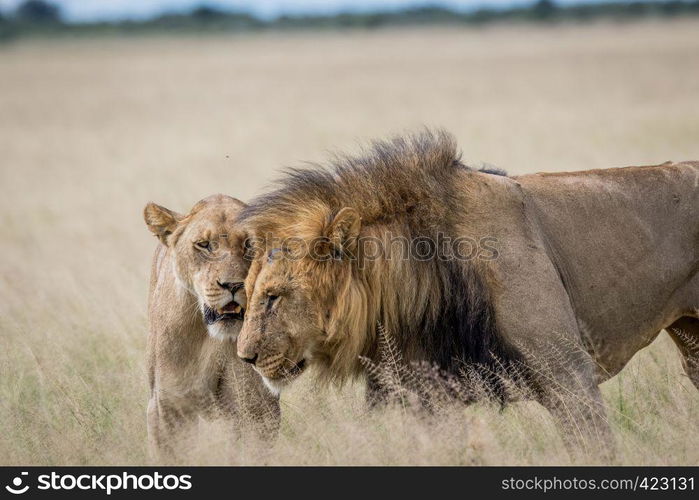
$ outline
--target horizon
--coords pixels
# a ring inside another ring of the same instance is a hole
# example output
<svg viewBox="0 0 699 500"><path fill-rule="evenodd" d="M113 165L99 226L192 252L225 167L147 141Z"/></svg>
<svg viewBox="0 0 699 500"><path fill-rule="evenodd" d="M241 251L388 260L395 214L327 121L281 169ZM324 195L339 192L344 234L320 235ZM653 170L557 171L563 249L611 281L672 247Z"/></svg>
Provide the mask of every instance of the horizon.
<svg viewBox="0 0 699 500"><path fill-rule="evenodd" d="M253 2L242 0L99 0L88 2L81 0L48 0L48 2L59 7L65 21L77 23L126 21L127 20L146 20L165 14L187 13L198 7L205 6L226 11L246 13L262 19L269 20L284 16L330 16L342 13L365 13L393 11L424 7L438 7L445 8L458 12L467 12L485 8L499 9L531 5L536 0L353 0L260 0ZM561 6L580 4L606 3L612 0L554 0L555 4ZM24 0L0 0L0 12L7 13L12 11Z"/></svg>

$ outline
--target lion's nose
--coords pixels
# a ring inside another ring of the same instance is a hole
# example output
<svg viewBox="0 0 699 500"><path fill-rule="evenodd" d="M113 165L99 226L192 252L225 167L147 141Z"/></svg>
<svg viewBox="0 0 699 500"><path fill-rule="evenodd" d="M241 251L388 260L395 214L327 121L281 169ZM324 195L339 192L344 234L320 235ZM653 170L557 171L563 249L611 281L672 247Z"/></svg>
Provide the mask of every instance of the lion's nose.
<svg viewBox="0 0 699 500"><path fill-rule="evenodd" d="M253 365L255 365L258 358L258 354L254 354L254 356L250 357L245 357L239 354L239 356L244 362L249 363Z"/></svg>

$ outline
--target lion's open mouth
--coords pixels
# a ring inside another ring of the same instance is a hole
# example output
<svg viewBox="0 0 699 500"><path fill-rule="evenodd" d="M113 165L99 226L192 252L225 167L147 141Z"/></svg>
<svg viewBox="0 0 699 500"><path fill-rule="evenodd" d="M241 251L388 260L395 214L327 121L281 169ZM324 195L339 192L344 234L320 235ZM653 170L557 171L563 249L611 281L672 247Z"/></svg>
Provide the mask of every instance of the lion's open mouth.
<svg viewBox="0 0 699 500"><path fill-rule="evenodd" d="M229 320L235 320L242 321L244 318L245 309L233 300L218 310L216 310L208 306L204 305L204 318L207 325L211 325L220 321Z"/></svg>

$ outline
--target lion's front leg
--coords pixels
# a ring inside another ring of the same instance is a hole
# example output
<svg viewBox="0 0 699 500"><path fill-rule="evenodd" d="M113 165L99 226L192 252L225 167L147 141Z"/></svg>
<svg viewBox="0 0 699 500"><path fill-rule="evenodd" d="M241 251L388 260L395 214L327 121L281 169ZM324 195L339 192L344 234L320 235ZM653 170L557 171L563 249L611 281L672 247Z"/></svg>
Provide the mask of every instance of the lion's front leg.
<svg viewBox="0 0 699 500"><path fill-rule="evenodd" d="M159 462L168 462L173 460L176 455L176 450L183 437L187 435L191 430L196 419L196 414L191 407L170 402L154 393L149 400L147 412L147 422L149 451L152 460Z"/></svg>
<svg viewBox="0 0 699 500"><path fill-rule="evenodd" d="M557 422L564 442L572 457L577 460L600 459L605 462L613 461L615 445L599 388L596 384L594 373L594 361L586 354L580 353L573 359L562 357L560 350L556 349L552 352L540 353L530 364L530 382L539 403L549 411Z"/></svg>
<svg viewBox="0 0 699 500"><path fill-rule="evenodd" d="M614 445L597 382L597 364L585 347L568 294L559 274L546 253L532 245L521 248L514 245L510 254L503 253L500 261L496 261L493 268L502 286L493 299L498 332L521 356L528 386L533 390L536 399L549 410L557 421L565 442L574 456L612 458Z"/></svg>
<svg viewBox="0 0 699 500"><path fill-rule="evenodd" d="M219 395L219 405L224 417L230 420L234 431L239 435L250 433L258 439L271 442L276 439L280 426L281 414L278 394L273 394L264 384L261 377L250 366L237 359L231 359L223 375Z"/></svg>
<svg viewBox="0 0 699 500"><path fill-rule="evenodd" d="M597 381L597 365L591 355L585 351L581 342L573 336L560 333L561 329L545 329L548 338L542 339L540 335L532 342L533 335L527 336L520 340L518 345L525 367L524 371L526 383L533 392L535 399L550 412L557 422L562 438L573 458L577 460L600 459L606 462L612 461L614 454L614 441Z"/></svg>

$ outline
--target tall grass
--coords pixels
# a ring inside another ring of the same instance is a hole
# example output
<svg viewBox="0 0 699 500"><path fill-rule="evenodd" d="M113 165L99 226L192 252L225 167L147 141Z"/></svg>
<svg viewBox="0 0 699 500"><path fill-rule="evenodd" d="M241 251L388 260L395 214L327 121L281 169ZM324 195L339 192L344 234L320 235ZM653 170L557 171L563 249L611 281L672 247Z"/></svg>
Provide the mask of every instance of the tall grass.
<svg viewBox="0 0 699 500"><path fill-rule="evenodd" d="M356 139L382 136L424 124L444 126L457 136L467 159L489 161L515 174L538 170L576 169L699 158L699 41L695 22L539 29L413 30L337 35L302 35L191 39L144 39L21 43L0 48L0 416L0 464L147 464L145 413L147 394L144 369L148 267L154 244L141 219L141 209L149 199L182 212L203 196L222 191L244 199L262 190L279 166L320 159L329 147L351 148ZM364 402L362 383L320 392L309 372L282 399L283 423L276 443L258 443L250 436L228 438L223 422L202 422L200 435L178 459L183 463L362 464L555 464L571 462L549 414L534 403L445 405L436 412L413 411L400 403L369 410ZM658 341L635 357L620 375L602 386L618 450L615 462L626 464L699 464L699 394L683 373L674 344L662 333Z"/></svg>

